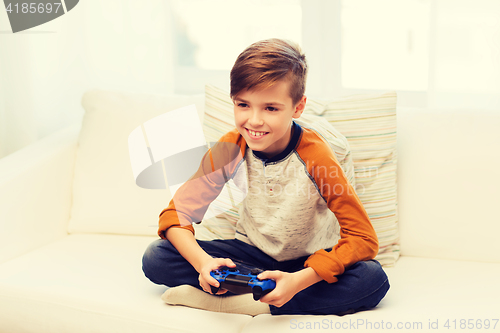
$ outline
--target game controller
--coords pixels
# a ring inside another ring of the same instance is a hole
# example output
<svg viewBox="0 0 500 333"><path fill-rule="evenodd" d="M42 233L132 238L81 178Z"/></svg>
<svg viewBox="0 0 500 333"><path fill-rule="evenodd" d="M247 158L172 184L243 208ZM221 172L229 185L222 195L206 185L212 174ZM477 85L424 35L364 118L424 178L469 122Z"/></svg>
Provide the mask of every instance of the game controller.
<svg viewBox="0 0 500 333"><path fill-rule="evenodd" d="M269 279L258 280L257 275L263 271L257 268L249 269L247 273L245 269L240 270L236 268L232 268L223 266L218 269L211 272L211 276L217 280L220 284L219 288L211 286L212 293L215 294L222 288L236 294L252 293L254 300L258 300L263 296L272 291L276 286L276 281Z"/></svg>

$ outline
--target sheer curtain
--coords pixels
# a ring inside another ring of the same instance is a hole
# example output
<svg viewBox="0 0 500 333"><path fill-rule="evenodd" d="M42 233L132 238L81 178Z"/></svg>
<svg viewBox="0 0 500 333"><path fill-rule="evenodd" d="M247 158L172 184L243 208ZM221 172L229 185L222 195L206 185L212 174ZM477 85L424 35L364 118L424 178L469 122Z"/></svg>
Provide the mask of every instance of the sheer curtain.
<svg viewBox="0 0 500 333"><path fill-rule="evenodd" d="M143 1L137 0L122 1L118 0L82 0L74 8L59 18L28 30L13 34L5 10L0 10L0 158L12 153L62 128L80 120L84 112L80 103L82 94L89 89L98 88L162 94L173 93L171 29L171 17L168 2L160 0Z"/></svg>

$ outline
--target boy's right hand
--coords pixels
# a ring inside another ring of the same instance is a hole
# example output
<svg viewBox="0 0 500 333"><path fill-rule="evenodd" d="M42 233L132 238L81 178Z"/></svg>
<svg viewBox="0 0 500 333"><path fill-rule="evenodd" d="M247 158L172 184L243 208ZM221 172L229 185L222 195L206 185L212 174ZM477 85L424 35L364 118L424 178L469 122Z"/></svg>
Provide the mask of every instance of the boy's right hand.
<svg viewBox="0 0 500 333"><path fill-rule="evenodd" d="M210 258L203 264L199 272L199 283L205 292L212 294L210 285L217 287L220 286L219 282L210 275L210 272L219 268L223 266L233 268L237 266L231 261L233 260L227 258ZM224 289L220 289L217 293L217 295L223 294L228 291Z"/></svg>

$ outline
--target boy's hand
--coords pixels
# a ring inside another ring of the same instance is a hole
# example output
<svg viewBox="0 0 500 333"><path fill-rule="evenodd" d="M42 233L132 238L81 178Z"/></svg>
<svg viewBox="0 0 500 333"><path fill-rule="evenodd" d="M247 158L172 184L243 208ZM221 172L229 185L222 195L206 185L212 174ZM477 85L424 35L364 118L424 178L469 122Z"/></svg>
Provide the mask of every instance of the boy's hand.
<svg viewBox="0 0 500 333"><path fill-rule="evenodd" d="M216 287L220 286L219 282L210 275L210 272L219 268L219 267L226 266L232 268L236 267L232 260L227 258L223 259L224 258L211 258L204 263L199 271L199 283L205 292L212 294L210 284ZM217 293L217 295L223 294L228 291L224 289L220 289Z"/></svg>
<svg viewBox="0 0 500 333"><path fill-rule="evenodd" d="M275 280L276 284L276 288L272 291L266 295L260 298L260 301L275 306L280 307L289 301L298 291L298 282L294 273L290 273L279 271L265 271L258 275L258 279L262 280L265 279L271 279Z"/></svg>
<svg viewBox="0 0 500 333"><path fill-rule="evenodd" d="M323 280L312 268L309 267L294 273L290 273L279 271L264 271L257 276L258 279L273 279L276 283L276 288L266 295L260 298L260 301L272 305L279 307L283 306L286 303L297 293L313 284Z"/></svg>

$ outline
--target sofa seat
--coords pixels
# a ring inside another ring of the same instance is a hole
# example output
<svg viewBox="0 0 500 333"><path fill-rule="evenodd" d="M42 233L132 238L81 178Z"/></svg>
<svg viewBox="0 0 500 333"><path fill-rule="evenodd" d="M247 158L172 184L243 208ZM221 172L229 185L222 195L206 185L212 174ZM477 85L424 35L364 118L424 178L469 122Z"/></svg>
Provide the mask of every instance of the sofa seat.
<svg viewBox="0 0 500 333"><path fill-rule="evenodd" d="M332 332L337 331L388 332L500 332L500 283L500 259L498 211L498 190L500 183L500 150L490 148L500 141L500 112L484 112L480 110L449 110L399 109L397 118L398 194L398 227L400 234L401 256L394 267L383 267L389 276L391 287L387 295L375 309L344 316L250 316L212 312L164 304L160 298L166 287L152 284L141 272L141 258L146 247L155 239L159 212L165 207L166 193L139 188L134 184L127 147L128 134L138 125L123 128L127 119L139 124L167 110L195 103L203 112L203 96L122 96L101 92L102 102L85 103L89 114L105 118L95 118L95 125L84 122L63 130L0 160L0 333L159 332Z"/></svg>
<svg viewBox="0 0 500 333"><path fill-rule="evenodd" d="M218 313L167 305L159 298L167 287L152 284L142 273L141 264L142 253L156 237L94 234L73 234L0 265L0 332L104 332L108 333L115 332L241 332L242 328L251 320L252 316Z"/></svg>
<svg viewBox="0 0 500 333"><path fill-rule="evenodd" d="M380 331L381 325L390 325L394 331L400 325L412 325L413 330L417 330L419 325L425 330L437 321L439 328L449 332L460 331L460 320L491 320L499 318L498 298L500 294L500 284L496 283L500 272L500 264L449 260L402 256L395 267L384 268L390 278L391 289L376 309L345 316L282 316L260 315L255 317L212 312L164 304L160 297L167 287L155 285L145 278L141 269L141 257L146 247L157 237L95 234L71 234L59 240L0 265L0 319L2 332L188 332L259 332L322 331L355 328L360 331ZM443 327L449 318L450 329ZM452 321L456 320L456 330Z"/></svg>

